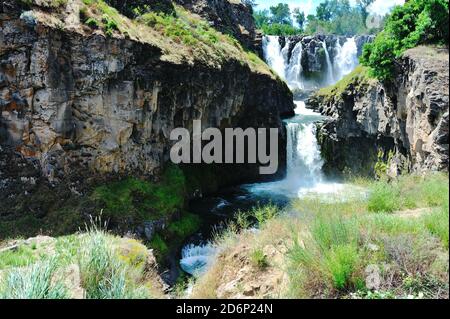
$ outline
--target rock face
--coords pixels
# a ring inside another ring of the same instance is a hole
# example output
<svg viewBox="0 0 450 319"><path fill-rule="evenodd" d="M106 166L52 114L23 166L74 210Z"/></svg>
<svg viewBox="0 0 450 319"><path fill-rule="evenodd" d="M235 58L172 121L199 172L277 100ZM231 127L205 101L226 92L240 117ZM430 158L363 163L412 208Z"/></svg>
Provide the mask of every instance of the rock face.
<svg viewBox="0 0 450 319"><path fill-rule="evenodd" d="M237 61L230 61L220 69L197 65L167 63L162 60L159 48L126 39L109 38L99 34L93 34L87 37L78 33L54 29L41 25L30 27L20 16L20 11L6 12L7 5L6 1L3 5L1 29L0 103L1 107L0 136L2 145L12 147L24 156L40 160L43 172L50 178L56 178L75 166L85 167L96 172L115 173L130 171L150 174L167 160L170 148L169 133L176 127L192 127L192 119L201 119L205 127L229 127L240 126L281 127L280 112L292 108L289 91L282 83L268 76L254 73Z"/></svg>
<svg viewBox="0 0 450 319"><path fill-rule="evenodd" d="M394 84L388 85L372 80L364 84L358 83L351 83L342 94L326 101L317 96L310 99L310 104L332 118L320 128L319 136L328 172L342 173L345 169L360 173L366 173L371 171L378 159L379 149L384 155L384 160L389 163L389 175L396 175L404 171L448 170L449 160L449 73L448 50L424 47L408 50L398 62Z"/></svg>
<svg viewBox="0 0 450 319"><path fill-rule="evenodd" d="M50 10L32 9L13 0L0 2L0 215L13 220L17 212L42 216L50 210L37 199L30 202L29 194L44 191L54 192L62 203L73 197L79 198L90 192L88 187L98 179L105 183L111 175L118 176L156 177L169 159L171 146L170 133L174 128L183 127L191 129L195 119L201 120L204 128L213 127L221 128L238 127L280 128L280 173L282 174L285 158L281 114L293 112L292 94L283 82L269 72L256 71L242 61L230 57L220 63L197 59L191 55L171 57L165 53L169 48L119 35L107 36L100 30L92 30L77 23L78 11L73 9L82 4L77 0L68 1L67 7L55 13ZM259 178L259 166L253 165L227 177L226 183L231 184ZM225 180L217 176L219 184Z"/></svg>
<svg viewBox="0 0 450 319"><path fill-rule="evenodd" d="M174 0L179 4L183 6L190 11L199 15L210 22L212 26L224 33L230 33L237 39L247 48L259 53L262 57L262 35L256 28L255 22L253 18L253 11L252 7L245 4L238 0Z"/></svg>

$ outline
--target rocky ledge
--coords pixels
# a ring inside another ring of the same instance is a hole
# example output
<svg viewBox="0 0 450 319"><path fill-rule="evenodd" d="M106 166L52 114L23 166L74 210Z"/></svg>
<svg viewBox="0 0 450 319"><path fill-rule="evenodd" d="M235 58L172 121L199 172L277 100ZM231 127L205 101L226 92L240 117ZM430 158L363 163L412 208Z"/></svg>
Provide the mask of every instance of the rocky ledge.
<svg viewBox="0 0 450 319"><path fill-rule="evenodd" d="M327 173L340 174L345 171L372 175L375 164L381 160L388 164L388 173L394 176L406 171L419 172L433 170L448 171L449 163L449 72L448 49L429 47L418 47L408 50L398 61L394 78L390 84L382 83L368 77L364 68L360 67L335 87L321 91L310 99L309 104L330 118L321 127L318 134L325 160Z"/></svg>

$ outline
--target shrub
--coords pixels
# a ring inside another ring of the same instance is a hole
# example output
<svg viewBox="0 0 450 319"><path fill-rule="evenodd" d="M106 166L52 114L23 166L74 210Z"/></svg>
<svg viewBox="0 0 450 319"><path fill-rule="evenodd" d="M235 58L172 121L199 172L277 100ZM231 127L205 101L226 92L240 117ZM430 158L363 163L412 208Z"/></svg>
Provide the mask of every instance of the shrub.
<svg viewBox="0 0 450 319"><path fill-rule="evenodd" d="M391 81L394 73L395 65L395 59L401 56L406 50L422 44L429 44L444 43L448 46L449 40L448 26L449 22L449 13L448 0L412 0L407 2L402 6L395 7L387 21L385 29L378 35L373 43L365 45L361 59L361 63L366 66L370 67L370 74L383 81Z"/></svg>

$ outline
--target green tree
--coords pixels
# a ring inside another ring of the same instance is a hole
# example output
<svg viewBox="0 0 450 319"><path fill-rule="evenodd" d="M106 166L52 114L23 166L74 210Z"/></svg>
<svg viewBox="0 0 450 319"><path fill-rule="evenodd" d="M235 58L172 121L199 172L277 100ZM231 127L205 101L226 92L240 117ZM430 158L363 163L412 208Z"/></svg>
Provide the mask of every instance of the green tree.
<svg viewBox="0 0 450 319"><path fill-rule="evenodd" d="M369 15L369 14L368 10L369 6L373 4L375 0L357 0L357 6L360 11L362 18L363 22L365 23Z"/></svg>
<svg viewBox="0 0 450 319"><path fill-rule="evenodd" d="M303 11L299 11L301 10L297 8L294 11L294 16L295 20L299 26L299 28L303 30L304 29L304 25L306 21L305 13Z"/></svg>
<svg viewBox="0 0 450 319"><path fill-rule="evenodd" d="M332 7L331 2L327 0L326 2L320 3L316 10L316 17L318 20L325 21L330 21L333 15L332 11Z"/></svg>
<svg viewBox="0 0 450 319"><path fill-rule="evenodd" d="M255 11L253 15L255 20L256 26L260 29L262 29L264 25L268 25L270 22L270 14L268 10L262 10L258 11Z"/></svg>
<svg viewBox="0 0 450 319"><path fill-rule="evenodd" d="M364 47L361 59L362 64L369 67L372 75L383 81L390 81L393 75L395 59L401 56L406 50L422 44L449 44L449 0L409 0L402 6L395 7L392 13L387 20L385 30L380 33L372 44L369 44Z"/></svg>
<svg viewBox="0 0 450 319"><path fill-rule="evenodd" d="M284 3L279 3L278 5L270 7L270 11L272 15L271 19L272 23L281 24L292 25L291 12L288 4Z"/></svg>

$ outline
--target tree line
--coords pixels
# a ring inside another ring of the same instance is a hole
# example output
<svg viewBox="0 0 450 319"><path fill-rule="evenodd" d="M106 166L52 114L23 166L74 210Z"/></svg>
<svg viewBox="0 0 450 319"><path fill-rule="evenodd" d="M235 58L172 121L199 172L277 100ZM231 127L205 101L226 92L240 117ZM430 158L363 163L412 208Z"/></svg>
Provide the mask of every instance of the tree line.
<svg viewBox="0 0 450 319"><path fill-rule="evenodd" d="M291 10L288 4L282 3L263 10L258 10L257 5L254 0L245 0L246 4L251 5L254 9L254 16L257 27L263 31L265 35L286 35L309 34L333 34L344 35L373 34L378 32L382 29L385 18L380 16L375 16L369 17L369 13L368 8L375 0L357 0L355 5L352 5L349 0L327 0L321 3L316 9L316 13L307 15L302 10L298 8Z"/></svg>

